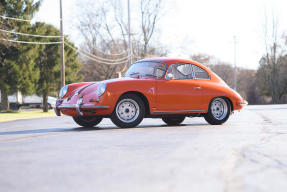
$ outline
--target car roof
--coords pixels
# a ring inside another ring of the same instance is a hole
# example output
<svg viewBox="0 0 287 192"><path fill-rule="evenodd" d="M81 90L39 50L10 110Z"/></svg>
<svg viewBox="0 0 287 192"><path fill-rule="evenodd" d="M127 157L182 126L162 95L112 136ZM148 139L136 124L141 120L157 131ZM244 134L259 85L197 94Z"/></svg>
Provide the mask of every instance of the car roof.
<svg viewBox="0 0 287 192"><path fill-rule="evenodd" d="M194 64L201 67L202 68L208 71L208 72L212 72L211 71L209 68L202 64L195 61L184 59L176 58L160 57L153 57L155 58L151 58L143 59L136 62L150 61L161 62L168 64L166 65L168 66L174 63L185 63Z"/></svg>

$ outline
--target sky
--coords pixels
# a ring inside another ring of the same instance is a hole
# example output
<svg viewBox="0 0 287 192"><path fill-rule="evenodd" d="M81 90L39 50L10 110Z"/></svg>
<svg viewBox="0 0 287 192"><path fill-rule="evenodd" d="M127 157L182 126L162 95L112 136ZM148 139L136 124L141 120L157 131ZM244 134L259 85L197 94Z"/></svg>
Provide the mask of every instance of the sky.
<svg viewBox="0 0 287 192"><path fill-rule="evenodd" d="M278 22L279 35L287 34L287 22L284 21L287 19L287 1L281 0L195 0L163 0L163 6L161 16L157 28L157 32L161 35L157 35L158 41L169 50L168 57L190 58L190 55L201 53L211 55L222 61L234 64L234 52L236 52L236 62L237 66L251 69L257 69L261 56L265 53L264 34L264 25L266 22L266 14L268 23L273 16ZM83 10L82 4L96 3L102 0L95 0L91 1L85 0L63 0L63 8L64 32L77 45L81 44L81 37L77 27L78 20ZM42 21L53 25L59 28L59 0L43 0L42 6L36 16L34 21ZM133 19L133 12L137 10L139 0L130 0L132 9L131 15L132 19L132 24L138 21ZM236 36L236 51L234 51L234 36Z"/></svg>

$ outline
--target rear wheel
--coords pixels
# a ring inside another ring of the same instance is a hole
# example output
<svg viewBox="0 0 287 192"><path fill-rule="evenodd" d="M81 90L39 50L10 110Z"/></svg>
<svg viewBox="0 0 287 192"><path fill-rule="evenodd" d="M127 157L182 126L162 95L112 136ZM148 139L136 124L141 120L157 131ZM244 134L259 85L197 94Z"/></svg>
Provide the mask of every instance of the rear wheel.
<svg viewBox="0 0 287 192"><path fill-rule="evenodd" d="M172 126L180 125L184 120L185 118L185 116L180 116L178 117L163 117L162 119L167 125Z"/></svg>
<svg viewBox="0 0 287 192"><path fill-rule="evenodd" d="M230 115L231 109L230 103L225 98L217 97L213 99L212 99L210 103L208 113L204 115L205 120L210 124L214 125L218 125L222 124L227 121Z"/></svg>
<svg viewBox="0 0 287 192"><path fill-rule="evenodd" d="M102 120L102 118L101 117L89 116L76 116L78 117L73 117L74 121L79 125L83 127L93 127L99 124Z"/></svg>
<svg viewBox="0 0 287 192"><path fill-rule="evenodd" d="M141 98L136 95L132 94L127 94L122 96L121 96L118 102L117 103L113 113L111 117L112 122L117 126L123 128L130 128L135 127L143 120L145 113L145 106Z"/></svg>

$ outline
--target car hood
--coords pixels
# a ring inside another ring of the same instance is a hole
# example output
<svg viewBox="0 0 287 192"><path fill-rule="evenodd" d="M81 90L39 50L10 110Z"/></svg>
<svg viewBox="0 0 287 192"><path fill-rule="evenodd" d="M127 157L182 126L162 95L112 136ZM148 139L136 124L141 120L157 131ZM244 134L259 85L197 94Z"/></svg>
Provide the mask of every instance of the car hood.
<svg viewBox="0 0 287 192"><path fill-rule="evenodd" d="M140 80L138 81L145 80L149 80L156 79L153 77L133 77L135 78L129 77L121 77L123 78L118 78L106 80L103 81L93 82L90 84L84 86L77 89L75 93L78 92L78 95L80 95L80 97L84 95L90 94L91 93L95 93L98 87L101 83L108 83L106 84L112 83L116 83L126 81L135 81Z"/></svg>

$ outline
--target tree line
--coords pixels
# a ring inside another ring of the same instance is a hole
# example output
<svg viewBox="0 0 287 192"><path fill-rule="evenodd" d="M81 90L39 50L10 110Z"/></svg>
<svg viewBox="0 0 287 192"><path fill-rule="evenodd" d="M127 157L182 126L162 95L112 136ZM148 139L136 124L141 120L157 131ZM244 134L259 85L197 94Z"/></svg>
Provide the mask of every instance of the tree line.
<svg viewBox="0 0 287 192"><path fill-rule="evenodd" d="M15 1L9 0L0 0L0 15L5 17L0 18L0 29L8 31L9 32L1 31L0 50L0 79L1 101L0 109L5 110L9 110L8 95L12 94L18 91L25 95L36 93L43 96L43 111L48 111L48 102L47 104L48 95L52 95L56 96L60 86L60 44L48 44L60 41L58 37L60 34L59 30L53 26L40 22L33 23L24 21L33 19L34 14L38 11L42 1L24 0ZM78 54L73 50L68 47L65 48L66 68L66 77L67 83L81 80L81 76L78 76L78 72L81 67L81 63L78 58ZM40 34L44 36L53 36L56 38L43 38L39 36L34 36L22 35L25 34ZM6 17L17 18L23 20L16 20L5 18ZM65 41L73 45L73 43L68 41L68 37L65 37ZM22 43L14 43L19 40ZM8 40L12 40L14 42L6 41Z"/></svg>
<svg viewBox="0 0 287 192"><path fill-rule="evenodd" d="M143 58L168 56L168 48L162 47L156 38L161 34L157 29L159 20L162 15L162 0L139 0L137 9L133 10L131 52L131 56L127 50L130 45L128 39L128 27L125 0L102 0L102 4L92 3L81 5L82 14L80 13L78 28L84 41L80 46L79 52L65 45L66 79L66 84L82 80L87 81L97 81L121 76L127 69L130 60L135 61ZM7 96L18 90L27 95L34 93L43 96L44 106L44 111L47 111L47 95L56 95L60 88L60 44L29 44L13 43L0 40L0 88L2 95L1 109L9 109ZM287 68L286 37L282 38L274 32L274 24L271 33L267 33L270 27L266 25L266 52L258 59L260 64L258 70L253 70L241 68L237 68L237 91L252 104L287 103ZM1 0L0 5L0 13L5 16L30 20L39 9L42 1L24 0L15 1L9 0ZM38 34L52 36L60 36L59 30L53 26L40 22L32 24L28 22L20 22L3 18L0 18L0 29L31 34ZM190 58L208 66L224 80L229 86L233 88L233 66L229 63L223 62L216 58L207 54L191 54ZM0 32L0 38L31 42L58 42L61 38L47 38L33 37L10 33ZM65 42L74 47L73 43L65 36Z"/></svg>
<svg viewBox="0 0 287 192"><path fill-rule="evenodd" d="M259 66L257 70L237 68L237 91L251 104L287 103L287 60L286 47L287 39L285 35L281 36L276 19L270 18L271 22L265 21L263 33L265 36L265 44L266 50L258 60ZM128 28L126 20L123 15L122 0L107 0L99 6L90 6L83 12L79 27L82 34L85 38L82 48L94 54L109 59L113 58L105 55L97 51L99 49L107 53L113 53L120 52L127 49L128 45L126 33ZM144 58L156 56L157 57L168 55L168 48L162 48L153 36L158 34L156 28L161 15L162 4L162 0L141 0L139 3L139 10L132 16L137 18L138 25L133 26L133 41L132 41L134 61ZM82 57L83 67L80 73L84 75L84 79L89 81L94 80L100 80L117 77L119 72L123 72L126 70L127 62L120 65L106 65L101 62ZM234 81L233 79L234 69L231 63L221 61L213 56L206 54L191 54L190 59L197 61L209 67L225 81L230 87L234 87ZM109 20L111 14L115 19Z"/></svg>

